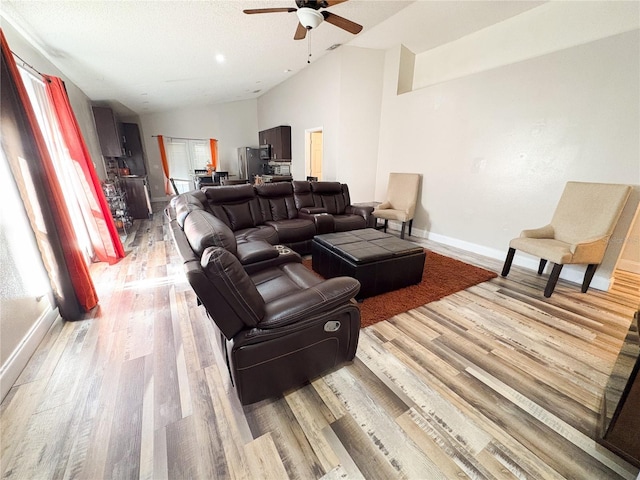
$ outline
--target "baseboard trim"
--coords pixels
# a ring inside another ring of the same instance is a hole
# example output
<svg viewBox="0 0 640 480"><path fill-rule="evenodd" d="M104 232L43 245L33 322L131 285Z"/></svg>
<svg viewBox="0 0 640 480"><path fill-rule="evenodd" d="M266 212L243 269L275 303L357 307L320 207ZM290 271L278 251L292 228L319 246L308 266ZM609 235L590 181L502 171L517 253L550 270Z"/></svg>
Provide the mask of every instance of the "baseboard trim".
<svg viewBox="0 0 640 480"><path fill-rule="evenodd" d="M0 402L6 395L15 383L31 357L55 321L60 318L59 313L57 308L53 309L49 306L34 324L27 334L15 349L2 367L0 367Z"/></svg>

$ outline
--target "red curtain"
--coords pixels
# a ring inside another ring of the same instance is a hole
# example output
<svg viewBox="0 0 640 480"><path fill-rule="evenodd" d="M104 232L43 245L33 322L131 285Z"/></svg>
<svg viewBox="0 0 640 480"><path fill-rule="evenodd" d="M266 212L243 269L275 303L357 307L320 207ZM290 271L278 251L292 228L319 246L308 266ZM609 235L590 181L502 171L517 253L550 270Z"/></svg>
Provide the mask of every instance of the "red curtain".
<svg viewBox="0 0 640 480"><path fill-rule="evenodd" d="M158 135L157 137L160 153L163 170L165 177L165 194L169 195L173 194L170 184L170 175L168 163L163 137L162 135Z"/></svg>
<svg viewBox="0 0 640 480"><path fill-rule="evenodd" d="M6 133L18 139L16 145L29 155L25 173L34 183L31 189L35 198L22 198L25 203L37 204L35 209L43 216L38 218L30 218L35 230L39 221L44 221L48 239L50 244L43 247L39 239L38 243L43 253L43 260L52 280L54 293L62 316L69 320L80 319L82 311L87 312L97 305L98 299L96 291L82 253L78 248L71 220L66 209L64 198L55 170L24 85L3 32L0 29L0 39L2 54L2 134ZM19 160L12 149L12 145L3 145L7 150L8 159L14 172L22 173L16 165ZM14 125L18 126L18 130L10 128ZM21 196L26 192L21 188Z"/></svg>
<svg viewBox="0 0 640 480"><path fill-rule="evenodd" d="M42 75L46 81L46 90L57 117L63 138L68 149L84 191L75 193L79 196L83 195L82 201L87 205L90 212L91 218L85 218L95 252L99 260L113 264L124 258L125 254L121 241L98 177L69 100L63 81L57 77Z"/></svg>
<svg viewBox="0 0 640 480"><path fill-rule="evenodd" d="M211 160L211 164L210 165L212 170L216 172L218 165L218 151L217 144L218 140L216 139L210 139Z"/></svg>

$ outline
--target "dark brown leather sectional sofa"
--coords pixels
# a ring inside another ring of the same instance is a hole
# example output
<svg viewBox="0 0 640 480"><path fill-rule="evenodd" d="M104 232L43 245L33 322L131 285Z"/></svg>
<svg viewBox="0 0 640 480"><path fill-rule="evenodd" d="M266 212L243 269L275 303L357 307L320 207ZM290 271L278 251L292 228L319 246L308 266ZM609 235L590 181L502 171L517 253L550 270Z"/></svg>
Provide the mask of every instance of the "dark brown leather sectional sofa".
<svg viewBox="0 0 640 480"><path fill-rule="evenodd" d="M211 187L175 196L165 211L190 284L220 333L217 340L224 353L233 383L242 404L248 404L281 394L353 359L357 346L360 324L360 313L354 299L360 287L359 281L349 277L340 277L324 280L302 265L299 253L309 253L313 235L339 229L364 228L372 224L371 209L350 206L348 188L337 182L294 182L256 186L246 185Z"/></svg>
<svg viewBox="0 0 640 480"><path fill-rule="evenodd" d="M273 244L284 244L302 255L311 253L311 241L316 234L344 231L372 227L375 221L372 215L373 207L351 206L348 185L337 182L318 182L295 181L262 184L258 186L244 185L205 188L180 195L174 200L177 215L180 216L194 209L209 211L231 229L240 243L261 239Z"/></svg>

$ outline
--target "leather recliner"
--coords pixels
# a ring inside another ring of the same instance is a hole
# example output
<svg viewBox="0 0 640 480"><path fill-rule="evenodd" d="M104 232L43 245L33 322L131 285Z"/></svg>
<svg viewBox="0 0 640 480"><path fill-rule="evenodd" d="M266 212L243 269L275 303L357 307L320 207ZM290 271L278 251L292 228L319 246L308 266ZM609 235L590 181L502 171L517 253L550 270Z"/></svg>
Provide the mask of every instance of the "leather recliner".
<svg viewBox="0 0 640 480"><path fill-rule="evenodd" d="M236 244L236 238L227 225L206 211L195 209L187 212L182 219L183 229L176 219L176 212L168 208L167 213L176 245L183 259L186 276L198 298L221 334L220 339L232 380L241 403L245 405L278 395L303 384L353 359L357 348L360 325L360 313L354 299L360 287L359 281L349 277L340 277L324 280L303 266L299 255L285 248L258 241Z"/></svg>

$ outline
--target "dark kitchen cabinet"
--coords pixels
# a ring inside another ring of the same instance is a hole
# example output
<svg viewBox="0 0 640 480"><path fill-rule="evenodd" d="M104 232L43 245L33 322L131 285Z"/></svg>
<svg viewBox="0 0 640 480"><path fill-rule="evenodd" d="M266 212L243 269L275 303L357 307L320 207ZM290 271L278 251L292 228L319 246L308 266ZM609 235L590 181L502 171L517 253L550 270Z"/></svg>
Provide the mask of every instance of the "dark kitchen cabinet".
<svg viewBox="0 0 640 480"><path fill-rule="evenodd" d="M135 219L144 219L151 218L152 212L147 180L147 177L127 176L122 176L120 179L120 183L126 195L126 200L128 207L129 214Z"/></svg>
<svg viewBox="0 0 640 480"><path fill-rule="evenodd" d="M134 123L122 123L121 126L122 138L125 155L122 161L124 167L129 169L131 175L146 176L146 169L142 144L138 125Z"/></svg>
<svg viewBox="0 0 640 480"><path fill-rule="evenodd" d="M123 152L120 134L113 112L110 108L93 106L92 109L98 137L102 155L105 157L119 157L123 156Z"/></svg>
<svg viewBox="0 0 640 480"><path fill-rule="evenodd" d="M259 145L262 146L267 145L271 145L271 138L269 134L270 132L269 130L259 131Z"/></svg>
<svg viewBox="0 0 640 480"><path fill-rule="evenodd" d="M291 126L279 126L259 132L259 141L260 145L271 145L271 161L283 161L290 162L292 157L291 150Z"/></svg>

